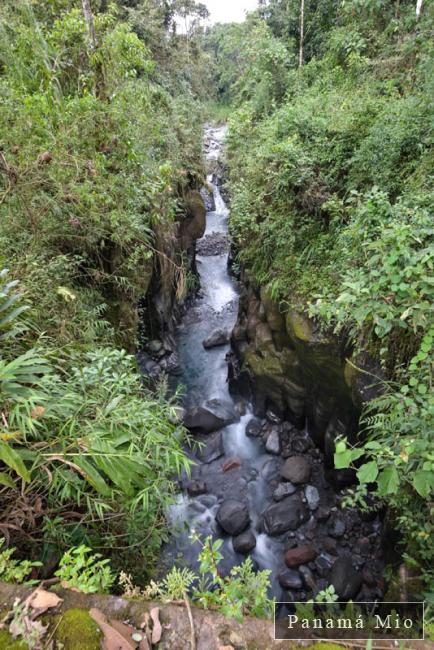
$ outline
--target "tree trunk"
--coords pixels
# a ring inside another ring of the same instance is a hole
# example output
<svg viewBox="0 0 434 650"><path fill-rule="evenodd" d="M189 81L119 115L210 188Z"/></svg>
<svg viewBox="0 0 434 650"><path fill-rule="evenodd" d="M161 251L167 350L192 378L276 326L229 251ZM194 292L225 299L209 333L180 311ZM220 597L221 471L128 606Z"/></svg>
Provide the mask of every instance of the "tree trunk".
<svg viewBox="0 0 434 650"><path fill-rule="evenodd" d="M416 18L418 19L420 15L422 9L423 1L424 0L417 0L416 11Z"/></svg>
<svg viewBox="0 0 434 650"><path fill-rule="evenodd" d="M300 35L299 58L299 66L300 68L303 64L304 54L303 55L304 37L304 0L301 0L300 7Z"/></svg>
<svg viewBox="0 0 434 650"><path fill-rule="evenodd" d="M90 59L97 52L98 44L95 29L94 19L91 7L90 0L82 0L82 5L83 13L88 33L89 53ZM98 61L94 62L91 59L91 63L94 65L95 77L95 94L100 99L106 99L105 86L102 62Z"/></svg>
<svg viewBox="0 0 434 650"><path fill-rule="evenodd" d="M95 51L97 46L96 34L95 31L93 15L90 3L90 0L82 0L82 4L83 12L88 32L89 44L91 50Z"/></svg>

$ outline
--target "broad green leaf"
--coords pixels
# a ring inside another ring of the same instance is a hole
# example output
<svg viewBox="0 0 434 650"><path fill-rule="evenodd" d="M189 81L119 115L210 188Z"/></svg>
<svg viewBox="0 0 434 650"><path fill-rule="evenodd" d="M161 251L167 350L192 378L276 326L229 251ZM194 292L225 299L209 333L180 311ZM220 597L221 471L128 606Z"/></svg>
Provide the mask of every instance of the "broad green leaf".
<svg viewBox="0 0 434 650"><path fill-rule="evenodd" d="M413 486L420 496L427 498L434 489L434 474L430 471L431 472L421 470L421 471L416 472L413 478Z"/></svg>
<svg viewBox="0 0 434 650"><path fill-rule="evenodd" d="M369 483L374 482L378 475L378 466L375 461L371 461L364 464L357 470L357 476L361 484Z"/></svg>
<svg viewBox="0 0 434 650"><path fill-rule="evenodd" d="M399 485L399 478L397 470L395 466L390 466L382 470L379 475L377 480L378 486L378 490L381 496L390 494L394 494L397 492Z"/></svg>

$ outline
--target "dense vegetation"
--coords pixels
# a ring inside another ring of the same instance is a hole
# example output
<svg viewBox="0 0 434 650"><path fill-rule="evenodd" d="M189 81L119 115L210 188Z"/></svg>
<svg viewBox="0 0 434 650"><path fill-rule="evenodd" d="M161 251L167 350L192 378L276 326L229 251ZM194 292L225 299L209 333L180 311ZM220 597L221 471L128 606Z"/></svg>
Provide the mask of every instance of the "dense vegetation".
<svg viewBox="0 0 434 650"><path fill-rule="evenodd" d="M214 103L221 115L229 111L228 180L232 204L231 235L241 263L260 286L267 285L282 305L306 310L321 326L347 340L354 351L351 362L356 366L374 358L385 390L362 413L364 449L350 449L342 439L336 447L336 467L356 464L360 484L354 496L360 505L370 489L384 500L401 535L404 558L424 593L434 593L434 451L433 350L434 346L433 147L433 63L432 2L426 2L418 17L413 3L385 0L305 0L302 29L299 3L292 0L263 0L242 25L218 25L204 33L199 25L207 9L191 0L48 0L3 1L0 11L0 394L0 534L18 549L16 561L3 549L1 559L11 576L50 575L66 550L58 575L76 586L85 581L93 590L106 588L114 579L96 550L141 583L149 574L165 529L163 512L173 493L173 477L190 464L182 450L183 431L165 386L144 385L132 355L138 339L138 302L148 291L155 268L169 263L167 251L176 236L176 222L185 211L187 193L203 184L201 145L204 100ZM226 600L232 613L254 583L261 599L249 611L263 613L268 606L265 575L256 576L248 564L229 581L215 577L214 591L195 594L198 601L211 606ZM188 270L180 258L170 279L171 289L182 292ZM189 582L173 570L166 591ZM218 548L212 548L201 562L216 565ZM87 578L73 574L78 564L90 570Z"/></svg>
<svg viewBox="0 0 434 650"><path fill-rule="evenodd" d="M360 485L356 497L362 500L368 485L390 506L396 528L401 532L406 562L431 595L434 589L433 559L434 428L433 369L434 318L433 175L433 78L432 3L427 3L417 19L414 3L381 0L349 0L338 4L322 0L304 4L304 41L300 37L300 5L292 1L268 0L242 25L216 26L207 37L206 46L215 56L214 77L219 101L233 106L228 143L229 182L232 204L231 231L240 262L248 268L259 285L268 284L276 299L309 312L323 327L345 337L354 346L353 364L360 365L367 354L380 362L385 391L364 411L365 461L358 471ZM353 464L363 452L349 449L341 440L335 457L338 468Z"/></svg>
<svg viewBox="0 0 434 650"><path fill-rule="evenodd" d="M174 239L176 218L184 211L184 198L189 188L200 186L203 176L201 154L201 56L194 44L195 22L204 9L194 3L125 2L121 3L92 2L90 16L84 10L86 3L72 0L4 2L0 11L0 270L0 384L1 534L25 556L43 561L42 573L49 574L65 549L83 544L99 550L125 569L132 565L136 576L149 574L164 531L163 511L173 491L172 478L189 464L182 450L183 433L163 386L152 392L142 383L133 358L117 345L134 350L137 333L137 302L148 289L153 269L164 258L164 242ZM189 19L189 34L177 36L174 26L179 11Z"/></svg>

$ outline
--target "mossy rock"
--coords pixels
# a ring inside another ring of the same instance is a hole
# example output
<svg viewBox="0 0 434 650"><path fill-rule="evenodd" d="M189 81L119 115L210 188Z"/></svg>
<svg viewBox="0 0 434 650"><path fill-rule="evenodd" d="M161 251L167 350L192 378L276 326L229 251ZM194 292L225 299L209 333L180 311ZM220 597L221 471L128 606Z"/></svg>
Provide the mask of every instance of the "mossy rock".
<svg viewBox="0 0 434 650"><path fill-rule="evenodd" d="M293 339L305 342L311 342L313 338L313 328L311 322L305 316L298 312L291 310L286 314L286 327L288 335Z"/></svg>
<svg viewBox="0 0 434 650"><path fill-rule="evenodd" d="M245 363L252 371L256 377L268 377L276 379L280 381L280 384L283 380L283 368L278 358L271 354L264 357L258 356L252 349L245 352Z"/></svg>
<svg viewBox="0 0 434 650"><path fill-rule="evenodd" d="M92 618L87 610L81 609L70 609L65 612L61 618L55 635L55 639L63 644L63 650L100 650L101 646L101 632L98 626Z"/></svg>
<svg viewBox="0 0 434 650"><path fill-rule="evenodd" d="M0 646L1 650L28 650L28 644L20 639L14 640L7 630L0 630Z"/></svg>

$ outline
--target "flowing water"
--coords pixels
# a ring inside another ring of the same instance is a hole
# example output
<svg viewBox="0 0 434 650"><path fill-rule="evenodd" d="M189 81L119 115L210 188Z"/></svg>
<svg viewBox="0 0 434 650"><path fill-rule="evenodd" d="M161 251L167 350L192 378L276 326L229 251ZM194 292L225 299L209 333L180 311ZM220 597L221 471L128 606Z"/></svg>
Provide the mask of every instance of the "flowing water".
<svg viewBox="0 0 434 650"><path fill-rule="evenodd" d="M200 291L179 324L177 332L177 346L182 374L176 378L184 388L186 408L201 404L210 399L222 400L233 404L239 413L239 420L217 432L195 437L204 445L200 451L188 450L195 462L192 477L180 476L180 484L183 490L167 515L173 532L163 551L163 566L169 567L176 563L196 568L200 547L190 539L192 530L200 534L202 539L208 535L224 539L221 551L224 557L220 567L222 574L228 573L231 568L245 560L245 556L234 552L232 538L224 534L215 519L218 508L225 499L235 498L248 504L251 530L256 538L256 545L250 554L257 569L270 569L272 592L277 599L288 600L288 592L283 590L278 580L279 573L285 572L284 551L296 545L306 544L328 534L326 528L311 511L309 518L296 531L274 536L267 535L263 530L262 513L273 504L273 492L279 484L280 470L285 459L266 452L263 440L246 436L246 425L253 416L251 405L233 398L228 389L228 371L227 356L230 351L230 343L209 349L203 347L202 343L217 327L231 331L236 321L238 305L238 291L236 282L228 270L228 252L200 246L208 239L219 235L221 241L228 229L229 212L217 184L209 177L214 196L215 209L207 213L206 229L203 240L198 242L198 250L206 250L208 254L198 254L197 265L200 281ZM299 441L305 441L313 471L310 481L320 496L321 507L329 509L333 517L337 511L335 493L324 478L323 460L320 452L307 442L308 433L296 431ZM208 163L217 160L220 154L225 132L224 128L207 128L206 133ZM336 542L335 556L323 552L323 565L332 564L334 557L351 554L352 537L343 534ZM192 479L206 484L206 493L196 496L189 496L186 488ZM362 522L356 526L357 535L376 534L377 521L364 530ZM315 575L318 587L324 587L329 583ZM299 599L311 592L307 586L305 592L298 591ZM225 471L225 464L232 460L233 468ZM304 491L298 489L306 504ZM311 563L312 571L317 568Z"/></svg>

